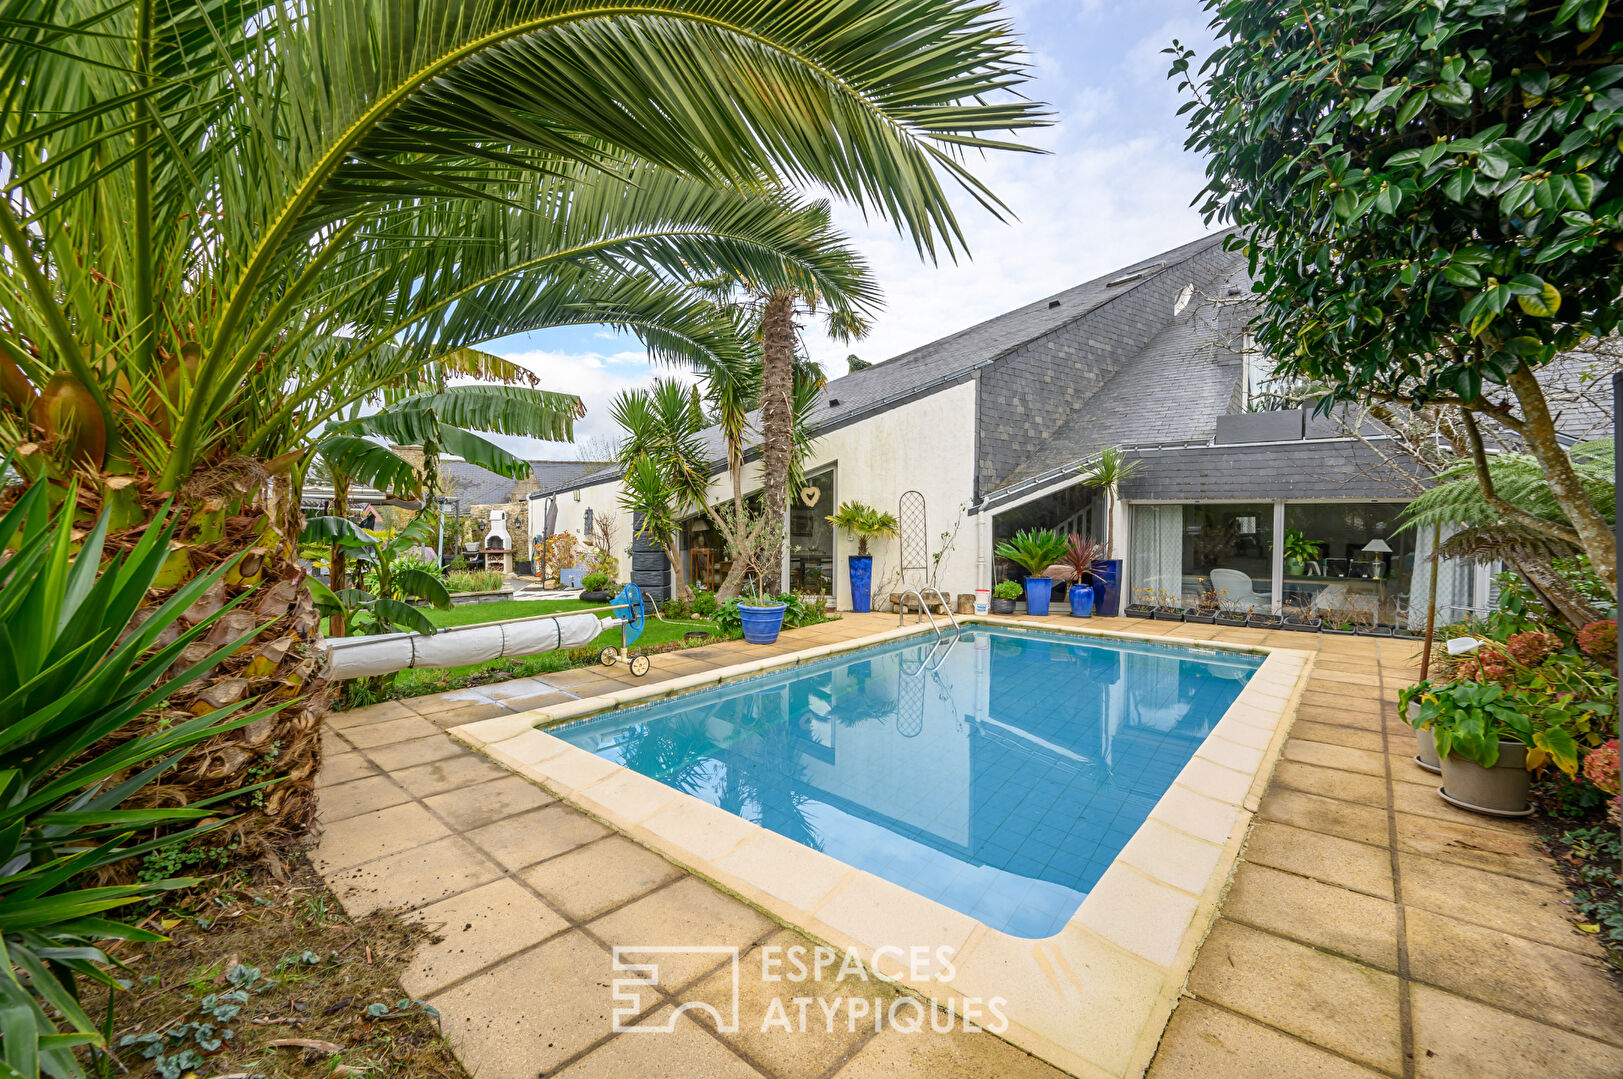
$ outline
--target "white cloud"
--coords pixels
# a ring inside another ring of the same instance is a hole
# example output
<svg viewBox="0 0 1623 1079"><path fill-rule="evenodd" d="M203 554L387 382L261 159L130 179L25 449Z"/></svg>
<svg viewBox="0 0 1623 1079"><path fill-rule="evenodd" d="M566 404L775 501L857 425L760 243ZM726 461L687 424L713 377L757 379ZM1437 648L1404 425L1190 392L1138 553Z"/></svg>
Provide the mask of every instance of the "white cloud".
<svg viewBox="0 0 1623 1079"><path fill-rule="evenodd" d="M619 437L620 432L610 416L609 405L615 396L626 389L649 385L657 376L691 381L692 375L684 371L654 366L642 351L628 350L609 354L538 349L503 353L506 358L534 372L542 378L542 388L578 395L586 405L587 415L575 425L576 437L582 439L598 436ZM574 460L577 454L573 444L505 436L487 436L507 449L531 459Z"/></svg>

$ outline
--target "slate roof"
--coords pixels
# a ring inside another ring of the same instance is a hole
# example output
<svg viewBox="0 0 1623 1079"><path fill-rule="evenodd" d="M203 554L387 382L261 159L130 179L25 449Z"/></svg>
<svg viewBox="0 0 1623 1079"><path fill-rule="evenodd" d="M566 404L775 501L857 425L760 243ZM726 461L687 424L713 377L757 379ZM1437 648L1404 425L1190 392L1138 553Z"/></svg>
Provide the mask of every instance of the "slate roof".
<svg viewBox="0 0 1623 1079"><path fill-rule="evenodd" d="M1232 411L1243 374L1243 358L1237 350L1241 332L1237 309L1194 298L1182 312L1170 315L1169 323L1138 353L1121 366L1092 397L1083 402L1041 449L1010 471L999 486L1003 489L1084 459L1106 447L1211 440L1218 416ZM1225 299L1231 289L1249 290L1249 280L1237 255L1230 272L1197 283L1200 294Z"/></svg>
<svg viewBox="0 0 1623 1079"><path fill-rule="evenodd" d="M1220 244L1226 233L1217 233L1111 272L829 382L811 410L808 423L814 433L842 425L896 403L966 378L1010 351L1082 317L1141 285L1160 269L1179 263ZM620 474L613 466L553 485L541 484L540 496L612 480ZM711 461L719 468L725 461L725 446L717 428L703 433Z"/></svg>
<svg viewBox="0 0 1623 1079"><path fill-rule="evenodd" d="M500 504L512 501L516 484L514 480L460 459L442 458L439 466L447 497L458 499L464 507L475 505ZM540 460L529 462L533 476L542 487L564 484L585 473L602 469L606 462Z"/></svg>

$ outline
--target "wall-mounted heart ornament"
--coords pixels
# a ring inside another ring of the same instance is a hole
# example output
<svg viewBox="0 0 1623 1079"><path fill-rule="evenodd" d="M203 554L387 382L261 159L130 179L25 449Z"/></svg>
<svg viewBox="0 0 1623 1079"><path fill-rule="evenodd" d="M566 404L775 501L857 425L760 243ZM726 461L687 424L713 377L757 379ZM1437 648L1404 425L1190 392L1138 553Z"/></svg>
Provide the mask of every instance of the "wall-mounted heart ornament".
<svg viewBox="0 0 1623 1079"><path fill-rule="evenodd" d="M800 497L805 506L809 508L815 506L821 498L821 489L813 485L809 485L802 488L800 492Z"/></svg>

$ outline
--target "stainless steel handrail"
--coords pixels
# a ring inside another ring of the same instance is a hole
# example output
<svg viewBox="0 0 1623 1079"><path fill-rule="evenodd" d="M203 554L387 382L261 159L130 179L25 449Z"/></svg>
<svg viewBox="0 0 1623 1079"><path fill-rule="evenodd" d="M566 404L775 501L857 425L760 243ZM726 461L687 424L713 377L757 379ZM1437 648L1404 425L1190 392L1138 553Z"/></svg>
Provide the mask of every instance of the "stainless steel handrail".
<svg viewBox="0 0 1623 1079"><path fill-rule="evenodd" d="M957 620L951 604L946 595L938 589L931 587L927 587L916 591L920 593L921 605L924 597L922 593L934 593L940 600L955 630L956 637L961 638L962 632L961 624Z"/></svg>
<svg viewBox="0 0 1623 1079"><path fill-rule="evenodd" d="M903 590L899 595L898 606L899 619L898 624L899 628L905 624L905 601L908 596L917 596L922 616L918 621L922 622L924 617L927 617L938 639L944 636L927 604L921 590L915 589Z"/></svg>

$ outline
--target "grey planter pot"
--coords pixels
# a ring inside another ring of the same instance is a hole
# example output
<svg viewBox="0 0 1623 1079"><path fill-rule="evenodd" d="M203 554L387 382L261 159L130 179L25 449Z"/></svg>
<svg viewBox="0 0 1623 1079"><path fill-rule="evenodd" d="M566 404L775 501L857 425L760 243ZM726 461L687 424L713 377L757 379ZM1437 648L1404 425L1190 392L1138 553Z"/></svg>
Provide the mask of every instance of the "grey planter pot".
<svg viewBox="0 0 1623 1079"><path fill-rule="evenodd" d="M991 613L1001 615L1012 615L1015 611L1015 600L1004 599L993 597L990 602L990 609Z"/></svg>
<svg viewBox="0 0 1623 1079"><path fill-rule="evenodd" d="M1498 817L1525 817L1534 811L1528 804L1530 776L1526 769L1526 747L1520 743L1501 741L1499 759L1494 768L1485 768L1451 754L1441 761L1442 786L1438 789L1440 796L1451 805L1473 812Z"/></svg>
<svg viewBox="0 0 1623 1079"><path fill-rule="evenodd" d="M1416 764L1423 769L1434 774L1440 774L1441 770L1440 762L1437 754L1434 733L1429 729L1416 729L1417 754L1414 759ZM1404 718L1412 727L1414 719L1418 713L1418 705L1411 700L1406 710Z"/></svg>

